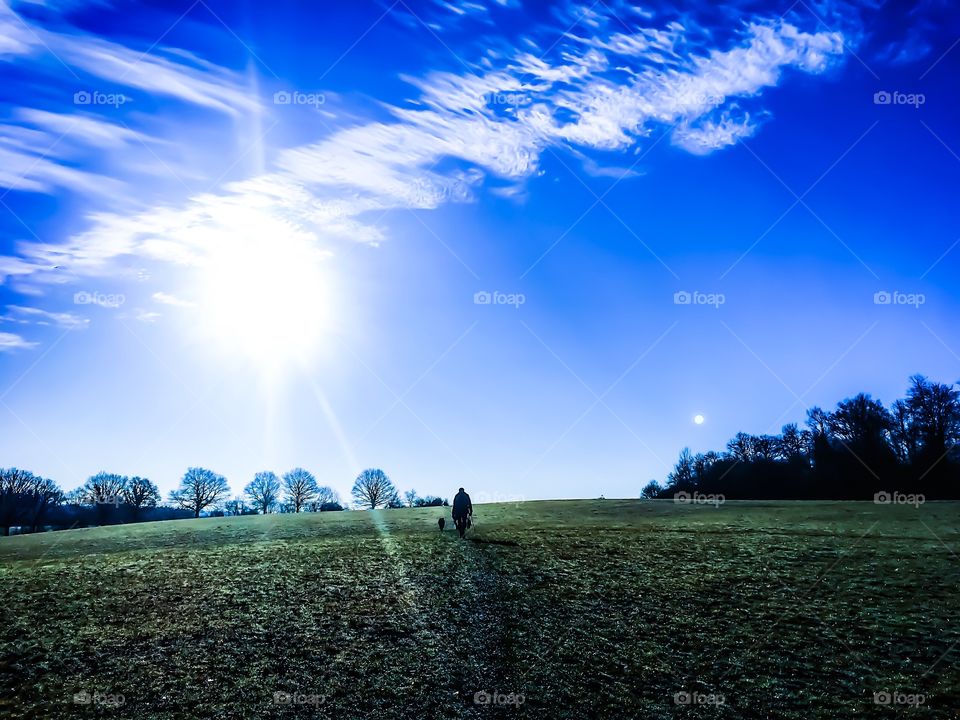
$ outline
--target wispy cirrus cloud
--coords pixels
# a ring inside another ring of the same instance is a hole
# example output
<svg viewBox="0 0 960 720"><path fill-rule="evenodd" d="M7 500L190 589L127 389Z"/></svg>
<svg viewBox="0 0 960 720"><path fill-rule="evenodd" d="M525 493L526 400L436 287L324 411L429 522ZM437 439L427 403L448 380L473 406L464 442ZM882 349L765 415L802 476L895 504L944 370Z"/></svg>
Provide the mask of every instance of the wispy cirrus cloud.
<svg viewBox="0 0 960 720"><path fill-rule="evenodd" d="M184 53L169 53L170 57L162 56L163 48L148 47L139 50L77 30L52 30L18 13L7 0L0 1L0 60L30 62L38 66L45 62L61 77L65 71L78 84L73 92L83 92L84 75L112 84L119 93L122 88L133 88L151 96L164 96L231 114L258 111L261 103L247 92L241 76L237 73Z"/></svg>
<svg viewBox="0 0 960 720"><path fill-rule="evenodd" d="M157 205L135 213L100 212L89 216L89 228L61 242L22 241L15 258L0 258L0 273L48 283L64 275L50 273L50 266L65 266L71 276L115 273L127 258L190 265L202 264L211 244L243 230L253 212L319 243L338 238L377 244L387 235L376 219L391 210L429 209L474 198L489 178L502 183L496 192L521 197L523 183L538 172L542 154L549 149L567 149L582 160L588 174L630 176L632 167L604 169L586 152L623 151L642 146L656 129L665 129L676 147L695 154L707 155L755 132L764 113L757 105L763 92L779 84L785 70L818 74L843 55L845 38L837 31L805 31L788 20L753 18L723 47L709 47L673 19L657 27L638 13L627 28L622 22L612 32L599 16L573 32L566 26L509 54L488 54L465 70L432 72L405 80L418 92L408 103L383 106L391 117L332 131L317 141L277 151L269 172L191 198L177 205ZM260 107L239 89L238 78L228 71L195 63L195 68L161 58L138 59L115 43L57 38L66 58L105 77L141 85L199 104L228 113L241 106ZM78 131L88 144L133 141L132 130L111 140L97 120L80 116ZM45 133L62 127L71 120L49 112L24 110L19 117ZM289 118L290 108L277 107L272 116L279 123ZM34 187L71 178L35 176ZM152 63L162 70L139 74ZM220 88L208 95L208 82ZM60 166L41 166L49 174Z"/></svg>
<svg viewBox="0 0 960 720"><path fill-rule="evenodd" d="M0 323L22 326L54 327L66 330L81 330L89 327L89 319L69 312L50 312L39 308L16 305L8 305L4 315L0 315ZM27 339L17 333L0 331L0 352L10 352L18 350L29 350L37 347L39 343Z"/></svg>
<svg viewBox="0 0 960 720"><path fill-rule="evenodd" d="M69 330L84 329L89 326L89 319L70 312L50 312L39 308L14 305L7 306L8 314L0 318L0 321L4 321L19 324L33 324L47 326L51 325Z"/></svg>
<svg viewBox="0 0 960 720"><path fill-rule="evenodd" d="M19 108L16 113L17 120L24 124L38 129L45 139L49 140L51 145L55 142L77 143L88 147L103 148L121 148L137 142L149 142L153 140L149 135L90 114L73 112L54 112L30 108ZM34 145L32 149L41 149Z"/></svg>
<svg viewBox="0 0 960 720"><path fill-rule="evenodd" d="M143 159L163 165L156 151L148 147L159 140L150 134L130 127L129 107L146 98L164 98L231 117L261 113L261 101L249 93L240 74L186 53L159 47L145 47L140 50L72 28L64 21L52 29L19 11L6 0L0 0L0 63L14 63L30 71L37 83L8 87L8 92L26 103L10 107L0 127L0 189L53 194L63 189L92 197L126 197L122 174L114 169L98 171L77 159L91 149L106 151L99 159L102 165L112 159L124 164L129 172L150 173ZM142 150L135 158L125 152L133 146Z"/></svg>
<svg viewBox="0 0 960 720"><path fill-rule="evenodd" d="M195 303L177 297L171 294L160 291L153 293L152 298L157 303L170 306L181 307L193 307Z"/></svg>
<svg viewBox="0 0 960 720"><path fill-rule="evenodd" d="M32 148L11 148L0 145L0 186L8 189L42 193L50 192L55 187L66 188L83 195L112 195L123 190L123 184L114 179L83 171L57 161L49 156L38 153Z"/></svg>
<svg viewBox="0 0 960 720"><path fill-rule="evenodd" d="M233 115L243 112L257 112L261 109L259 100L250 96L238 74L206 62L195 68L183 62L182 56L175 60L159 56L153 53L140 52L116 43L85 37L79 40L69 36L47 34L51 51L69 65L117 86L136 89L152 96L158 95Z"/></svg>
<svg viewBox="0 0 960 720"><path fill-rule="evenodd" d="M705 155L717 150L734 144L741 139L749 137L753 134L757 127L756 123L752 121L749 114L745 113L735 116L729 112L723 112L718 119L706 119L692 127L689 123L683 123L674 130L672 134L674 144L693 154Z"/></svg>
<svg viewBox="0 0 960 720"><path fill-rule="evenodd" d="M22 336L12 333L4 332L0 332L0 352L11 352L17 350L33 349L39 343L25 340Z"/></svg>
<svg viewBox="0 0 960 720"><path fill-rule="evenodd" d="M163 316L159 313L154 311L150 311L139 309L135 311L133 316L136 321L148 324L152 324L158 321Z"/></svg>
<svg viewBox="0 0 960 720"><path fill-rule="evenodd" d="M417 29L425 27L434 32L441 33L459 29L468 22L480 23L491 26L494 21L491 10L516 9L521 6L520 0L430 0L415 11L406 3L392 4L387 0L380 0L384 9L391 9L391 15L409 28Z"/></svg>
<svg viewBox="0 0 960 720"><path fill-rule="evenodd" d="M56 112L31 108L17 108L13 114L13 120L0 126L0 187L15 190L52 194L57 188L65 188L83 195L93 196L120 197L125 189L124 183L119 179L78 167L76 160L90 150L119 150L136 143L152 142L149 136L86 113Z"/></svg>

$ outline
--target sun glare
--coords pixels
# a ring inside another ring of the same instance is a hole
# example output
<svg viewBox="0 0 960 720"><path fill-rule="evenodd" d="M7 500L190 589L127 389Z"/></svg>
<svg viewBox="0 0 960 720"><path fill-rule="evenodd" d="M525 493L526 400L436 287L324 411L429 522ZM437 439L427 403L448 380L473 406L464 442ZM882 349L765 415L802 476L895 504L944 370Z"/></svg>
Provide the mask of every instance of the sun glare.
<svg viewBox="0 0 960 720"><path fill-rule="evenodd" d="M206 260L200 276L200 295L209 333L224 350L242 352L263 369L272 370L292 362L309 360L329 319L329 289L324 270L324 253L317 248L314 236L260 211L242 213L242 230L209 239Z"/></svg>

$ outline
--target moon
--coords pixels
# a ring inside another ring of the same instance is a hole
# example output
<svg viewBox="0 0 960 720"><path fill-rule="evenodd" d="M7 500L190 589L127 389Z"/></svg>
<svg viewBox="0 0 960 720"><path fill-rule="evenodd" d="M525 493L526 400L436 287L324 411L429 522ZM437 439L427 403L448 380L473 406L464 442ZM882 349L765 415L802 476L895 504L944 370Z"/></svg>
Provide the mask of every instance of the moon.
<svg viewBox="0 0 960 720"><path fill-rule="evenodd" d="M694 423L698 425L702 425L705 421L705 417L701 414L696 414L693 419Z"/></svg>

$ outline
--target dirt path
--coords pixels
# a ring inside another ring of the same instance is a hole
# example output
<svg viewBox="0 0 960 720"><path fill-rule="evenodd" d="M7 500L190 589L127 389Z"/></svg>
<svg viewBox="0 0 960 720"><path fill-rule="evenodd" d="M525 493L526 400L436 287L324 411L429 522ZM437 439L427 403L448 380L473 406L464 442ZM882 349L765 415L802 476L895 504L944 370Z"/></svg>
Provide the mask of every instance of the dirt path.
<svg viewBox="0 0 960 720"><path fill-rule="evenodd" d="M424 544L424 537L394 534L379 513L371 513L371 518L387 556L391 558L397 582L404 599L404 611L418 639L418 646L427 654L429 648L436 648L433 658L437 671L434 676L442 680L445 700L437 710L456 713L457 717L489 717L492 708L482 702L493 693L507 694L509 669L513 666L511 627L517 621L504 598L504 589L496 567L496 544L487 544L471 534L463 541L450 529Z"/></svg>

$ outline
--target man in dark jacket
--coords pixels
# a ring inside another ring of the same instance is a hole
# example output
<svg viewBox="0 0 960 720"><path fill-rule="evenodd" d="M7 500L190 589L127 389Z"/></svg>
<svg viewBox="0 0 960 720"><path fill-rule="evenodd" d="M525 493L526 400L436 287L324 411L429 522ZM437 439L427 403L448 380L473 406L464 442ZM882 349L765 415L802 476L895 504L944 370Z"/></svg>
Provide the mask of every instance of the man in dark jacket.
<svg viewBox="0 0 960 720"><path fill-rule="evenodd" d="M452 516L460 536L460 538L464 538L469 519L473 512L472 503L469 495L465 492L464 488L461 487L454 499L452 509Z"/></svg>

